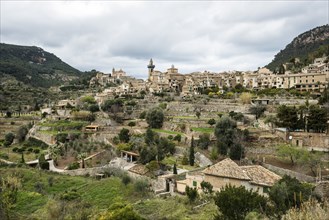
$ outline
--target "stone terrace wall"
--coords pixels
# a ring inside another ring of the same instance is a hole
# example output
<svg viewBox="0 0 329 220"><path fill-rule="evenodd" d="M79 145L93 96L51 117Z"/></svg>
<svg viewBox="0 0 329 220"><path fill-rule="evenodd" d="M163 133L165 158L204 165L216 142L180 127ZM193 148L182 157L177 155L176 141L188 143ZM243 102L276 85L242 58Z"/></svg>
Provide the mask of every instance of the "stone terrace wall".
<svg viewBox="0 0 329 220"><path fill-rule="evenodd" d="M197 108L201 110L201 117L207 117L207 116L216 114L219 112L228 112L233 111L246 113L250 107L250 105L244 105L233 100L217 100L215 101L210 101L205 104L204 103L200 103L178 102L172 102L168 103L168 108L167 106L168 112L166 112L170 115L175 116L179 115L180 116L194 116Z"/></svg>
<svg viewBox="0 0 329 220"><path fill-rule="evenodd" d="M281 176L286 175L290 175L288 176L294 177L300 181L305 182L315 182L315 178L307 175L302 174L297 172L282 168L278 167L268 164L263 163L262 165L266 168L280 175Z"/></svg>
<svg viewBox="0 0 329 220"><path fill-rule="evenodd" d="M294 144L298 143L294 139L300 140L299 143L299 145L306 146L312 148L325 148L328 152L329 150L329 136L328 134L320 133L316 133L298 132L290 132L291 137L292 135L293 140L293 144ZM301 142L302 140L302 144Z"/></svg>

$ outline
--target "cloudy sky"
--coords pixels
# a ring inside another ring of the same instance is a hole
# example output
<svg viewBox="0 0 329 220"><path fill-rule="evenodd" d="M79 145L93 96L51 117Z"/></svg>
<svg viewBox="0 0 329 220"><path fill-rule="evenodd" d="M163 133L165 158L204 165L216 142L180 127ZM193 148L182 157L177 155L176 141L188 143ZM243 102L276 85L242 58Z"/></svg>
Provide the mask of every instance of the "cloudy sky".
<svg viewBox="0 0 329 220"><path fill-rule="evenodd" d="M144 79L147 75L146 65L151 57L154 61L157 70L164 71L173 64L183 73L207 70L217 72L228 70L254 70L269 63L277 52L284 48L296 36L317 26L329 24L329 1L220 1L69 1L17 1L1 0L1 28L0 39L2 43L39 46L49 52L53 53L69 64L82 71L94 69L105 72L110 72L113 67L123 69L130 75Z"/></svg>

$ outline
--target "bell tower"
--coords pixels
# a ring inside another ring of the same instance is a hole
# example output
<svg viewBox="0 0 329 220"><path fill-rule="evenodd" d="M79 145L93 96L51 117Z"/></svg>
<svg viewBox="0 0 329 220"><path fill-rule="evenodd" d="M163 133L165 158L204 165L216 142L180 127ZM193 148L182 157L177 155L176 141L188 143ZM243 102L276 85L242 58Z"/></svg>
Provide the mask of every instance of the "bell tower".
<svg viewBox="0 0 329 220"><path fill-rule="evenodd" d="M151 80L151 76L154 70L155 66L153 63L153 62L152 58L151 58L148 65L147 64L148 72L148 80L150 81Z"/></svg>

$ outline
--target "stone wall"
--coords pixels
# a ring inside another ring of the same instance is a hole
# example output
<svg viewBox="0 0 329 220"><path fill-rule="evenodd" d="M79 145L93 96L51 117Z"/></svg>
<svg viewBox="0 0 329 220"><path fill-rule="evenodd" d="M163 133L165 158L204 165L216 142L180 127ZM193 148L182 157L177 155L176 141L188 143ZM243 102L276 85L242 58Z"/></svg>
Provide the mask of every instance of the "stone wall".
<svg viewBox="0 0 329 220"><path fill-rule="evenodd" d="M91 168L78 169L72 170L66 170L62 173L65 174L67 174L71 176L83 176L85 175L94 176L98 173L102 173L104 167L95 167Z"/></svg>
<svg viewBox="0 0 329 220"><path fill-rule="evenodd" d="M262 166L280 175L281 176L286 175L290 175L288 176L294 177L300 181L303 182L315 182L315 178L307 175L290 170L278 167L268 164L263 163Z"/></svg>
<svg viewBox="0 0 329 220"><path fill-rule="evenodd" d="M317 196L318 194L322 200L328 200L329 198L329 181L321 181L323 182L319 182L316 186L314 190L314 192Z"/></svg>
<svg viewBox="0 0 329 220"><path fill-rule="evenodd" d="M41 132L41 127L39 126L34 125L29 131L26 137L27 140L29 137L33 137L42 141L48 144L49 145L55 144L55 139L54 135ZM46 130L45 128L42 130Z"/></svg>
<svg viewBox="0 0 329 220"><path fill-rule="evenodd" d="M211 117L216 116L218 112L228 112L233 111L246 113L250 107L250 105L244 105L233 100L225 100L219 99L217 100L212 100L208 102L202 103L179 102L172 102L168 103L168 105L167 109L170 110L166 113L169 115L174 116L180 115L181 116L195 116L195 113L198 109L201 113L201 117Z"/></svg>
<svg viewBox="0 0 329 220"><path fill-rule="evenodd" d="M281 129L275 129L275 134L277 135L284 140L289 141L294 145L296 146L303 147L307 147L311 149L325 151L329 151L329 134L321 133L301 132L292 132L284 131L284 130L280 128ZM289 136L291 136L291 140L289 140Z"/></svg>
<svg viewBox="0 0 329 220"><path fill-rule="evenodd" d="M304 146L317 149L318 148L324 148L323 150L329 151L329 135L324 133L317 133L299 132L291 132L288 134L292 136L292 144L295 144L293 145L304 147Z"/></svg>

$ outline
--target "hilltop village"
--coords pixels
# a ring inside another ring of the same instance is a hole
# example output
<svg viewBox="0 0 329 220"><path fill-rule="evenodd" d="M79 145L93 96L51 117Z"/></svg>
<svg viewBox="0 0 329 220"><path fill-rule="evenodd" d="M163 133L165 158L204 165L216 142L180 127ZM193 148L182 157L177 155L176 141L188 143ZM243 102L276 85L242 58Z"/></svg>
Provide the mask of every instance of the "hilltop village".
<svg viewBox="0 0 329 220"><path fill-rule="evenodd" d="M59 87L58 94L68 97L57 101L50 100L34 109L30 106L23 106L17 110L9 110L1 112L1 144L0 151L1 173L8 173L14 168L19 175L11 177L16 181L28 181L21 190L21 183L9 182L18 193L16 199L2 204L3 214L15 217L29 213L23 209L31 199L34 208L30 216L48 218L51 214L76 219L77 213L96 219L116 219L112 216L130 214L136 217L126 219L168 219L183 219L187 212L194 219L212 219L214 215L228 217L233 213L240 219L254 215L260 220L268 217L279 218L292 213L297 206L312 203L314 198L324 201L329 198L329 165L328 161L329 143L328 114L329 92L329 67L328 56L324 56L303 67L298 59L282 65L274 73L266 68L260 68L256 71L215 73L206 71L183 74L173 65L164 72L156 70L155 62L151 59L147 66L148 78L144 80L128 76L125 71L113 69L109 74L98 72L87 82L88 88L77 91L61 90L64 86ZM154 213L154 204L170 208ZM58 210L64 209L63 200L73 209L62 213ZM231 199L236 206L228 207L222 202ZM241 195L249 201L237 207ZM325 213L328 207L324 206L321 219L328 217ZM112 204L109 198L116 200L119 204ZM45 170L48 172L38 174L37 170ZM246 211L237 213L230 209ZM286 192L285 196L280 195L282 190ZM80 210L86 205L85 213ZM64 185L71 181L74 185ZM33 177L39 181L33 182ZM296 199L296 194L302 195Z"/></svg>
<svg viewBox="0 0 329 220"><path fill-rule="evenodd" d="M318 93L323 92L328 83L329 75L329 68L328 57L315 58L314 63L302 68L299 72L292 71L290 67L295 63L298 64L300 61L296 58L293 63L285 63L279 71L274 73L266 68L260 68L256 71L241 72L237 71L218 73L210 72L206 71L202 72L196 72L188 74L180 74L177 68L173 65L164 72L156 70L152 58L147 66L148 70L148 78L146 81L128 76L122 69L118 70L113 69L111 74L97 73L96 77L91 80L91 85L100 85L105 87L110 83L121 81L122 85L114 88L106 89L102 93L97 96L101 99L102 96L129 95L133 95L141 91L148 91L152 93L169 92L175 92L183 96L202 94L207 89L218 88L219 93L228 88L233 88L238 85L247 89L258 90L271 88L288 89L293 88L301 92L307 92Z"/></svg>

